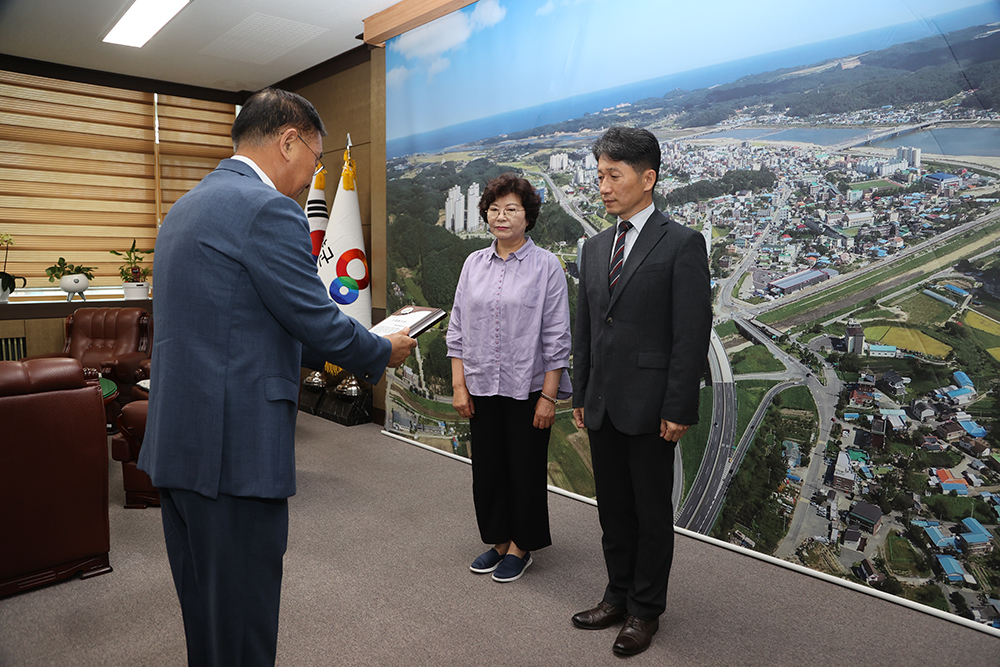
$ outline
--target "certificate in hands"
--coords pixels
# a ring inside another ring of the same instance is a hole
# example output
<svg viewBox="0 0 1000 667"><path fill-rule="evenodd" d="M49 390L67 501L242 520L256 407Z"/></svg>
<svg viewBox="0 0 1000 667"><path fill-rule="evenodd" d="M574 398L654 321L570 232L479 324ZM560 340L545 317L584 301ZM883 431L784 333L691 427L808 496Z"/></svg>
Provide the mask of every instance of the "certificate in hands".
<svg viewBox="0 0 1000 667"><path fill-rule="evenodd" d="M371 332L381 336L386 336L400 331L406 327L410 327L409 336L415 338L425 331L444 319L447 313L439 308L416 306L407 306L393 313L369 329Z"/></svg>

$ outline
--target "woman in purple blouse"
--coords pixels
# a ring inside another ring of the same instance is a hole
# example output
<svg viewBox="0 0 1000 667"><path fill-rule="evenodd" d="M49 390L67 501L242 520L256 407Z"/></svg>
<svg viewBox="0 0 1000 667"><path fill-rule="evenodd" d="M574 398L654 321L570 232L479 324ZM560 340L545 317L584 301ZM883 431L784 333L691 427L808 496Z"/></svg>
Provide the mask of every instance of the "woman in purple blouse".
<svg viewBox="0 0 1000 667"><path fill-rule="evenodd" d="M542 201L529 181L509 173L490 181L480 199L479 212L496 238L489 247L471 254L466 260L457 287L446 340L452 364L453 405L460 416L470 419L474 502L482 541L495 546L476 558L469 569L480 574L492 572L494 581L507 582L518 579L532 562L530 552L551 545L547 505L547 450L551 427L555 420L555 402L572 394L567 370L571 346L567 285L559 258L534 244L525 234L535 226Z"/></svg>

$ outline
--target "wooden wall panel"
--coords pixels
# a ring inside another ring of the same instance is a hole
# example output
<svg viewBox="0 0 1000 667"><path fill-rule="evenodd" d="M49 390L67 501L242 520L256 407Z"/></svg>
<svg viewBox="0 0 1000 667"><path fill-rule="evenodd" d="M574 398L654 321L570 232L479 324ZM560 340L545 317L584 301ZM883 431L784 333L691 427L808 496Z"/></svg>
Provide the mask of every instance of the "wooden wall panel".
<svg viewBox="0 0 1000 667"><path fill-rule="evenodd" d="M25 326L26 350L28 355L35 355L57 353L62 352L65 342L65 318L47 318L45 319L24 320Z"/></svg>
<svg viewBox="0 0 1000 667"><path fill-rule="evenodd" d="M84 198L110 198L90 191L91 188L137 188L146 189L149 185L146 179L125 177L120 175L110 176L97 173L84 173L71 171L60 173L54 170L49 171L26 169L10 169L0 166L0 181L15 181L23 184L32 183L42 183L53 188L79 188L81 192L80 196Z"/></svg>
<svg viewBox="0 0 1000 667"><path fill-rule="evenodd" d="M179 110L183 109L193 112L214 112L221 118L228 116L230 125L235 115L235 107L231 104L193 98L170 95L160 95L158 98L159 105L165 108L170 108Z"/></svg>
<svg viewBox="0 0 1000 667"><path fill-rule="evenodd" d="M343 151L346 145L346 134L350 133L353 145L352 152L358 175L358 190L364 235L372 279L373 316L376 321L384 317L386 284L385 269L386 237L385 180L385 57L383 49L370 49L366 59L331 76L295 90L315 105L329 133L324 139L324 162L328 169L326 197L328 205L332 205L343 161Z"/></svg>
<svg viewBox="0 0 1000 667"><path fill-rule="evenodd" d="M329 133L323 140L324 162L328 169L326 195L328 205L332 205L339 181L347 132L351 134L353 158L357 169L359 203L371 278L373 321L379 321L385 317L386 291L385 122L385 72L384 51L373 48L368 59L326 78L295 90L315 105ZM373 393L377 422L385 416L385 381L383 376Z"/></svg>
<svg viewBox="0 0 1000 667"><path fill-rule="evenodd" d="M385 49L374 49L371 53L371 65L369 69L370 82L369 86L370 106L368 114L371 120L371 152L368 176L371 186L371 269L378 292L373 291L372 299L375 319L379 320L386 315L387 267L386 153L385 110Z"/></svg>
<svg viewBox="0 0 1000 667"><path fill-rule="evenodd" d="M108 100L120 100L140 102L145 102L149 100L149 93L71 81L9 71L0 70L0 82L15 84L40 90L48 90L87 95Z"/></svg>

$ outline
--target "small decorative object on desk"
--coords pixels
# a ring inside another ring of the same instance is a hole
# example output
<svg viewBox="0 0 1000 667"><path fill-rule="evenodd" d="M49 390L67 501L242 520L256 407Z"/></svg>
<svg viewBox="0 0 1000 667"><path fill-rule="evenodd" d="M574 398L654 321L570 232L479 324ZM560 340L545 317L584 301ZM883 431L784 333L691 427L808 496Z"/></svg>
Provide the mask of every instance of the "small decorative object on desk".
<svg viewBox="0 0 1000 667"><path fill-rule="evenodd" d="M86 301L85 291L89 286L89 280L85 274L72 274L61 277L59 281L60 288L68 294L67 301L71 301L74 295L79 294L82 300Z"/></svg>
<svg viewBox="0 0 1000 667"><path fill-rule="evenodd" d="M363 384L350 373L346 373L334 388L327 387L320 400L316 405L314 414L329 420L348 426L371 422L373 411L373 394L371 385ZM303 391L300 395L300 408L302 401L302 395L307 389L303 385Z"/></svg>
<svg viewBox="0 0 1000 667"><path fill-rule="evenodd" d="M154 249L144 250L136 248L136 240L133 239L130 249L123 252L110 250L111 254L124 258L125 263L119 267L120 275L123 282L123 292L126 300L136 300L148 298L149 284L146 280L151 273L151 267L142 265L145 255L154 253Z"/></svg>
<svg viewBox="0 0 1000 667"><path fill-rule="evenodd" d="M307 386L316 387L326 387L326 382L323 371L314 371L303 381Z"/></svg>
<svg viewBox="0 0 1000 667"><path fill-rule="evenodd" d="M15 276L6 272L7 264L7 256L9 252L9 246L14 244L13 238L8 233L0 233L0 246L4 246L4 259L3 268L0 272L0 303L6 303L10 294L14 292L17 279L22 281L21 287L26 287L26 278Z"/></svg>
<svg viewBox="0 0 1000 667"><path fill-rule="evenodd" d="M299 409L311 414L317 414L317 408L325 393L326 381L325 374L321 371L314 371L302 381L299 397Z"/></svg>
<svg viewBox="0 0 1000 667"><path fill-rule="evenodd" d="M336 394L346 397L355 397L361 394L362 390L360 385L355 376L349 374L338 384L334 390Z"/></svg>
<svg viewBox="0 0 1000 667"><path fill-rule="evenodd" d="M439 308L411 305L399 309L368 330L378 335L385 336L401 331L405 327L410 327L409 336L415 338L445 318L447 313Z"/></svg>
<svg viewBox="0 0 1000 667"><path fill-rule="evenodd" d="M89 286L89 281L95 278L93 272L97 267L90 267L69 263L61 256L57 263L44 270L50 282L59 281L59 285L62 290L68 293L67 301L71 301L74 294L79 294L85 302L86 298L83 293Z"/></svg>

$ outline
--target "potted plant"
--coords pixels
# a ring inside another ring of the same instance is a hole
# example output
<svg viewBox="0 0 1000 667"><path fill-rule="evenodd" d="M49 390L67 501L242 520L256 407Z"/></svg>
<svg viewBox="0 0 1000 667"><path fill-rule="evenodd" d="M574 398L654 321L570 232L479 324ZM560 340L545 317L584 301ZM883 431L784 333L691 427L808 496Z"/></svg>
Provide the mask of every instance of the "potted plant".
<svg viewBox="0 0 1000 667"><path fill-rule="evenodd" d="M71 301L74 294L78 293L85 302L86 298L83 293L89 286L89 281L94 278L93 271L98 267L89 267L65 262L64 258L60 257L57 263L44 270L50 282L59 281L59 287L68 293L67 301Z"/></svg>
<svg viewBox="0 0 1000 667"><path fill-rule="evenodd" d="M151 267L142 265L146 255L154 253L154 249L144 250L136 249L136 240L133 239L130 249L124 252L110 250L111 254L124 258L126 262L119 267L120 274L123 284L125 299L131 300L148 298L149 284L147 280L151 272Z"/></svg>
<svg viewBox="0 0 1000 667"><path fill-rule="evenodd" d="M8 233L0 233L0 246L4 246L4 258L3 269L0 273L0 303L6 303L10 295L15 289L15 281L19 279L22 280L22 287L26 286L26 278L14 276L6 272L7 262L7 255L9 251L9 246L14 244L13 238Z"/></svg>

